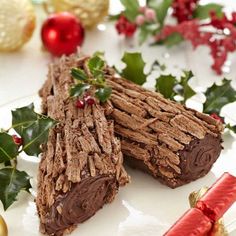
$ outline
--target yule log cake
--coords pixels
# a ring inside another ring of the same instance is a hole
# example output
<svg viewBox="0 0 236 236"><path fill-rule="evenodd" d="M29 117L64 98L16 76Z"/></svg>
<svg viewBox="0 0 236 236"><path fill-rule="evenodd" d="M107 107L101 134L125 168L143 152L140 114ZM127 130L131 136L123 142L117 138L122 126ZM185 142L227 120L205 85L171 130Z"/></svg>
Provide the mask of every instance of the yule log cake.
<svg viewBox="0 0 236 236"><path fill-rule="evenodd" d="M43 113L59 121L58 125L50 131L48 141L43 150L42 159L39 166L38 183L38 191L36 201L38 212L40 218L41 232L50 235L60 236L74 229L77 224L83 222L95 214L104 204L112 201L117 193L119 187L129 182L129 178L122 165L123 159L120 142L114 135L114 128L113 121L107 121L102 107L98 104L91 106L86 105L84 109L78 109L75 105L73 100L69 96L69 88L74 82L70 75L70 68L83 65L84 61L70 58L63 58L50 66L47 80L41 91Z"/></svg>
<svg viewBox="0 0 236 236"><path fill-rule="evenodd" d="M115 122L115 132L121 140L122 151L128 164L136 168L143 170L158 179L163 183L173 188L183 185L204 176L208 173L219 156L222 149L221 142L222 144L221 134L223 127L220 121L218 121L207 115L186 107L173 101L166 99L159 93L149 91L140 86L121 78L118 78L113 75L107 75L107 83L112 89L112 96L106 105L106 113L107 117Z"/></svg>

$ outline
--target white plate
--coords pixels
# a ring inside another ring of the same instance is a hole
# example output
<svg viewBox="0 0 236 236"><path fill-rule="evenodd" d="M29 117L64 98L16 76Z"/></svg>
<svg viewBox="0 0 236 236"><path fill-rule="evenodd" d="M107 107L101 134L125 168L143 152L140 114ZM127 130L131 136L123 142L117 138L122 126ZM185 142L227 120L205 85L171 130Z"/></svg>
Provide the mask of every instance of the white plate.
<svg viewBox="0 0 236 236"><path fill-rule="evenodd" d="M127 168L133 182L120 190L118 195L112 204L107 205L88 221L80 225L71 235L88 236L160 236L189 208L188 197L191 192L199 189L204 186L209 186L227 170L232 174L236 175L236 140L229 134L224 134L225 141L224 145L225 149L211 171L207 176L187 185L173 190L161 184L149 176L138 171ZM0 206L0 214L2 214L8 224L10 236L39 236L38 225L39 221L37 215L34 201L34 197L26 193L21 193L18 198L19 200L10 207L7 212L3 212L2 206ZM36 96L32 96L17 100L0 108L0 127L9 127L11 122L10 110L34 102L37 108L41 100ZM33 157L21 156L19 160L18 168L26 171L33 176L32 183L34 187L33 195L35 193L36 179L38 163L38 159ZM235 203L225 215L225 222L230 231L230 236L236 236L236 205Z"/></svg>

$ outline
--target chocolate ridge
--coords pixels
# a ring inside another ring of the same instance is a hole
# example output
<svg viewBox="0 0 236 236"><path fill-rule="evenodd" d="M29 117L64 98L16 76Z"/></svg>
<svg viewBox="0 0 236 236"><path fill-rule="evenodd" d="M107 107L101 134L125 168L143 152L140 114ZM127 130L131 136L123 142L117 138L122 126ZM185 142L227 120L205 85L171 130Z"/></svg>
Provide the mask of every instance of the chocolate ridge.
<svg viewBox="0 0 236 236"><path fill-rule="evenodd" d="M141 160L136 159L126 154L125 157L125 163L132 167L132 168L142 170L142 171L151 175L156 178L162 183L172 188L175 188L198 179L205 176L210 170L218 158L222 149L221 144L222 142L221 137L214 137L208 133L204 139L195 139L191 141L188 145L186 145L184 149L178 152L178 156L180 157L180 164L181 174L177 175L174 179L170 178L163 177L160 172L154 172L149 168L148 163L146 163Z"/></svg>

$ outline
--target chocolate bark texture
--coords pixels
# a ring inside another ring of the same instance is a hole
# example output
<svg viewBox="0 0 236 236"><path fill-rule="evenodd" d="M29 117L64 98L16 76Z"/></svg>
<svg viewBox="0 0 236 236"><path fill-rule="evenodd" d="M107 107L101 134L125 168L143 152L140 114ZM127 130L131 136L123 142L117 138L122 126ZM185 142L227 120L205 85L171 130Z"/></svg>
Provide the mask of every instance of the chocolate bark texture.
<svg viewBox="0 0 236 236"><path fill-rule="evenodd" d="M50 131L48 142L43 148L42 158L39 166L38 183L38 191L36 201L37 208L40 219L40 228L42 233L49 235L53 235L60 236L70 232L75 228L77 224L81 223L93 216L103 205L112 201L117 193L119 188L129 182L129 178L123 166L123 156L121 150L121 143L114 135L114 125L112 120L107 120L104 113L104 109L101 105L97 103L92 106L86 105L84 109L77 109L73 100L69 96L69 88L74 82L70 75L70 69L73 67L83 67L86 58L73 57L63 57L59 60L50 66L49 71L48 78L40 92L42 99L42 107L43 113L59 121L58 125Z"/></svg>
<svg viewBox="0 0 236 236"><path fill-rule="evenodd" d="M221 142L222 144L221 133L223 128L221 123L207 115L186 107L173 101L164 98L161 94L147 90L127 80L111 75L107 77L107 83L112 89L112 94L109 102L105 104L107 117L115 122L115 132L121 139L122 151L128 164L133 167L140 169L148 173L170 187L174 188L188 183L206 175L210 170L212 166L219 156L222 149Z"/></svg>

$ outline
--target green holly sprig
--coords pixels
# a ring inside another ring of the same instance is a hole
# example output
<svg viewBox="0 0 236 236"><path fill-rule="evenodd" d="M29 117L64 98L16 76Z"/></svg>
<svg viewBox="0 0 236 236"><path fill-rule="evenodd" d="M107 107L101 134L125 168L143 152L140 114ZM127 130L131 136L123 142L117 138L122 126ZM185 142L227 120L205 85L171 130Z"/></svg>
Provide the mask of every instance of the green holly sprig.
<svg viewBox="0 0 236 236"><path fill-rule="evenodd" d="M86 61L86 65L89 71L88 74L83 70L79 68L72 68L71 71L71 75L75 80L77 83L73 86L70 89L70 95L71 97L75 97L81 99L88 90L93 91L94 94L97 99L102 102L106 102L109 98L111 94L112 90L111 88L106 85L105 77L105 73L104 70L106 65L105 62L100 55L101 54L95 53L91 58Z"/></svg>
<svg viewBox="0 0 236 236"><path fill-rule="evenodd" d="M145 7L151 9L155 12L155 19L150 21L146 21L141 25L137 25L138 31L138 38L140 44L144 43L147 39L154 36L162 30L165 24L166 19L168 15L169 10L171 10L174 0L164 0L160 1L154 0L147 0ZM139 10L142 8L138 0L120 0L124 8L124 10L119 14L114 16L110 16L110 20L117 20L122 15L126 17L128 21L135 24L138 16L143 13ZM223 6L220 4L212 3L203 5L198 3L193 15L193 19L205 20L210 18L210 14L212 11L216 12L217 16L221 17L223 13ZM158 44L164 44L168 46L172 46L178 44L184 40L180 34L176 33L171 35L163 41L159 41Z"/></svg>
<svg viewBox="0 0 236 236"><path fill-rule="evenodd" d="M19 154L23 152L30 156L38 156L41 152L41 145L47 141L49 129L53 127L57 122L50 118L41 114L34 112L34 105L30 103L30 105L16 109L17 110L12 111L12 125L9 129L5 130L1 129L0 136L0 199L2 203L5 211L17 200L16 198L18 194L22 189L28 192L31 187L30 181L30 177L25 171L21 171L17 169L17 159ZM15 131L18 135L11 135L10 132Z"/></svg>

